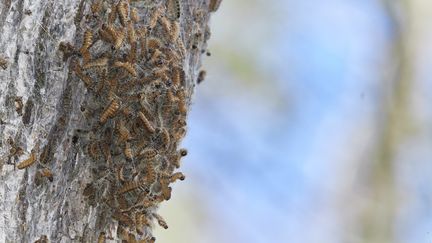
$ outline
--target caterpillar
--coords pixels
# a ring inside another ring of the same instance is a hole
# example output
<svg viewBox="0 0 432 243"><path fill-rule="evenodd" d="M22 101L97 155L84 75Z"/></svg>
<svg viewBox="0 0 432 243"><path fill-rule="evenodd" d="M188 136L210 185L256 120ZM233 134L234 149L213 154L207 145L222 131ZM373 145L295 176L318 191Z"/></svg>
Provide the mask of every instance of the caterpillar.
<svg viewBox="0 0 432 243"><path fill-rule="evenodd" d="M207 72L205 70L201 70L198 75L197 82L197 84L200 84L203 80L204 82Z"/></svg>
<svg viewBox="0 0 432 243"><path fill-rule="evenodd" d="M40 170L40 173L41 177L45 177L48 178L48 179L51 183L53 180L53 174L51 170L47 168L42 168L44 169Z"/></svg>
<svg viewBox="0 0 432 243"><path fill-rule="evenodd" d="M36 152L33 150L32 150L29 158L24 160L17 165L17 168L21 170L22 169L24 169L30 166L35 163L36 159Z"/></svg>
<svg viewBox="0 0 432 243"><path fill-rule="evenodd" d="M108 65L108 60L110 60L106 57L101 57L103 58L99 58L87 63L84 66L83 64L83 69L88 69L98 67L96 68L105 67Z"/></svg>
<svg viewBox="0 0 432 243"><path fill-rule="evenodd" d="M183 181L185 178L184 174L180 172L178 172L174 173L173 175L171 175L170 179L170 183L172 183L178 180L179 180Z"/></svg>
<svg viewBox="0 0 432 243"><path fill-rule="evenodd" d="M125 144L124 153L126 158L130 160L133 158L133 153L129 143L126 142Z"/></svg>
<svg viewBox="0 0 432 243"><path fill-rule="evenodd" d="M172 22L169 34L170 39L169 40L173 43L175 43L180 35L180 25L178 21L173 21L175 22Z"/></svg>
<svg viewBox="0 0 432 243"><path fill-rule="evenodd" d="M101 243L105 243L106 241L106 236L104 232L100 232L98 239L98 241L96 242Z"/></svg>
<svg viewBox="0 0 432 243"><path fill-rule="evenodd" d="M138 13L138 10L136 8L132 8L130 13L130 17L131 19L134 23L138 23L140 21Z"/></svg>
<svg viewBox="0 0 432 243"><path fill-rule="evenodd" d="M223 0L210 0L209 7L209 12L216 12L218 9L222 1Z"/></svg>
<svg viewBox="0 0 432 243"><path fill-rule="evenodd" d="M144 126L146 130L150 133L155 133L155 129L154 127L146 117L143 112L139 111L138 114L138 115Z"/></svg>
<svg viewBox="0 0 432 243"><path fill-rule="evenodd" d="M142 183L142 181L138 181L140 180L136 181L132 181L126 182L122 188L118 191L118 194L123 194L130 191L134 190L140 187Z"/></svg>
<svg viewBox="0 0 432 243"><path fill-rule="evenodd" d="M72 64L72 68L74 72L83 82L88 89L92 84L93 82L89 75L83 73L81 66L76 62L75 62Z"/></svg>
<svg viewBox="0 0 432 243"><path fill-rule="evenodd" d="M168 0L168 7L167 5L168 11L173 18L178 19L181 17L181 9L180 0Z"/></svg>
<svg viewBox="0 0 432 243"><path fill-rule="evenodd" d="M159 214L155 213L153 213L153 217L157 219L155 220L157 220L159 225L165 229L168 229L168 226L166 222Z"/></svg>
<svg viewBox="0 0 432 243"><path fill-rule="evenodd" d="M117 211L113 214L113 218L117 220L121 223L125 225L130 227L131 226L134 224L133 220L127 215L118 211Z"/></svg>
<svg viewBox="0 0 432 243"><path fill-rule="evenodd" d="M184 77L185 75L183 69L182 69L179 67L174 67L172 70L172 74L171 78L174 86L177 87L179 87L184 81Z"/></svg>
<svg viewBox="0 0 432 243"><path fill-rule="evenodd" d="M82 46L80 50L80 51L82 54L89 49L92 44L93 38L93 34L90 30L86 30L84 33L83 41Z"/></svg>
<svg viewBox="0 0 432 243"><path fill-rule="evenodd" d="M131 74L132 76L137 77L138 74L137 73L134 67L131 63L127 62L124 62L116 61L114 64L115 67L118 67L123 68Z"/></svg>
<svg viewBox="0 0 432 243"><path fill-rule="evenodd" d="M186 102L185 97L185 91L182 89L177 91L178 103L178 108L181 114L186 114L187 110Z"/></svg>
<svg viewBox="0 0 432 243"><path fill-rule="evenodd" d="M147 161L155 158L157 154L157 150L151 148L147 148L143 150L142 150L139 155L143 157L144 157L145 161L146 159Z"/></svg>
<svg viewBox="0 0 432 243"><path fill-rule="evenodd" d="M124 122L123 120L120 120L118 124L117 130L119 134L120 143L121 142L128 141L131 137L131 135L128 129L125 127ZM124 109L123 110L124 112Z"/></svg>
<svg viewBox="0 0 432 243"><path fill-rule="evenodd" d="M99 121L103 124L104 123L111 117L116 113L120 106L119 102L116 100L112 100L110 104L104 111L101 116Z"/></svg>
<svg viewBox="0 0 432 243"><path fill-rule="evenodd" d="M118 11L120 21L123 26L127 26L126 25L128 21L128 5L126 1L120 1L117 6L117 13Z"/></svg>

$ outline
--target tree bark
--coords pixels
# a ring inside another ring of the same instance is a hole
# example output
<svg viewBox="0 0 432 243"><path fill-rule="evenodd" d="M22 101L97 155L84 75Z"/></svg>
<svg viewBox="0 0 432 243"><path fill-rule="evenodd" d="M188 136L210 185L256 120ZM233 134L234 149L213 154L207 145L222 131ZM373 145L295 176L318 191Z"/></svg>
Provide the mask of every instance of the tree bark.
<svg viewBox="0 0 432 243"><path fill-rule="evenodd" d="M95 242L99 239L111 242L155 241L152 233L153 221L165 226L157 211L158 203L169 199L171 191L169 183L184 177L174 171L178 168L180 159L187 151L177 148L186 130L186 118L201 63L201 58L210 35L208 24L210 13L218 8L220 1L206 0L145 0L141 1L111 0L54 0L40 1L6 0L0 3L0 132L2 136L0 142L0 242Z"/></svg>

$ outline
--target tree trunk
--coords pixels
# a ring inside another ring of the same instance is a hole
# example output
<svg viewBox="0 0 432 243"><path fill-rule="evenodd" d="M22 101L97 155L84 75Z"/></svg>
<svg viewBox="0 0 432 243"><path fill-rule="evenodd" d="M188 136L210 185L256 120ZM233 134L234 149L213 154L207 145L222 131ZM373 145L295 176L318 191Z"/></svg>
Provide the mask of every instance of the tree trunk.
<svg viewBox="0 0 432 243"><path fill-rule="evenodd" d="M187 113L201 63L201 57L210 34L208 24L210 13L217 9L220 1L206 0L145 0L141 1L113 0L75 0L42 1L4 0L0 4L0 131L2 135L0 142L0 242L95 242L99 239L109 242L128 241L153 242L152 228L155 221L167 227L156 211L159 203L170 198L171 189L168 184L185 177L175 171L186 151L177 147L185 133Z"/></svg>

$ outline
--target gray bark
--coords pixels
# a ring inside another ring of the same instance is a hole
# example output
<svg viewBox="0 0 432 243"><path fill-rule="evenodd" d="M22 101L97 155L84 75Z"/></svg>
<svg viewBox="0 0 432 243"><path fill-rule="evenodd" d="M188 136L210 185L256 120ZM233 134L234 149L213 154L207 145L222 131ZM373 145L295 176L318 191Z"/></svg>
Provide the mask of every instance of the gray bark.
<svg viewBox="0 0 432 243"><path fill-rule="evenodd" d="M136 61L129 55L133 42L127 37L118 49L114 48L115 43L101 38L102 23L107 23L110 10L118 0L102 0L100 11L92 12L91 5L99 1L49 0L43 1L6 0L0 3L0 59L0 116L0 242L44 242L45 237L51 242L96 242L100 234L105 234L107 242L117 242L122 239L133 243L133 238L151 243L153 223L138 230L136 219L141 213L149 222L156 222L155 213L162 197L169 200L169 195L162 195L168 188L166 182L176 169L176 161L180 156L178 147L184 127L175 123L187 117L181 110L182 92L185 96L184 103L189 107L201 62L201 57L210 33L208 26L210 12L216 10L221 1L197 0L180 0L181 14L177 21L175 1L157 0L131 1L127 7L128 14L133 6L138 10L140 21L134 25L139 43L154 36L162 40L161 52L166 55L159 58L163 64L150 60L155 50L144 47L149 53L143 55L139 45ZM92 46L88 48L92 60L107 57L108 63L96 68L86 67L82 35L89 29L93 34ZM161 15L171 22L180 22L180 41L170 41L171 37L164 28ZM140 195L146 194L147 205L127 211L120 204L123 199L131 207ZM102 115L114 100L118 101L119 108L103 122ZM135 67L136 77L125 68L117 66L114 61L130 61ZM122 121L133 137L121 141L118 128ZM140 122L139 110L146 115L155 131L148 131ZM150 18L159 6L163 6L155 27L149 31ZM114 25L120 34L123 28L129 33L128 24L121 24L121 13L117 13ZM175 67L184 70L184 77L176 87L173 83ZM140 158L139 152L152 150L158 153L152 160ZM140 187L125 193L120 192L129 182L140 183ZM153 74L158 65L167 66L166 77ZM180 56L179 60L168 62L167 53L170 49ZM85 83L79 76L76 63L93 83ZM25 168L19 168L31 155L35 155L35 163ZM133 158L127 159L124 150L127 142L131 146ZM149 179L149 164L153 168L155 180ZM170 103L167 92L173 92L175 101ZM92 157L92 143L98 154ZM123 181L119 179L118 170L122 170ZM131 114L127 116L126 107L130 108ZM169 137L163 137L164 131L168 131ZM147 29L147 36L140 35ZM115 78L118 84L112 83Z"/></svg>

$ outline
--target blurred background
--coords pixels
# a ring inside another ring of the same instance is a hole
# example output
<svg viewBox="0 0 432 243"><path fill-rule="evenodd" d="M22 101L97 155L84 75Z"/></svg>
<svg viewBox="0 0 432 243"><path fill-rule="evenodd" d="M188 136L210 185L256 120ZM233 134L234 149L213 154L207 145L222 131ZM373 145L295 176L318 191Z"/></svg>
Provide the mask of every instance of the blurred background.
<svg viewBox="0 0 432 243"><path fill-rule="evenodd" d="M223 0L220 8L211 18L212 35L209 45L212 57L206 57L203 67L208 73L206 80L197 87L189 122L188 134L182 145L189 150L189 155L183 160L182 171L188 176L186 181L174 184L172 200L162 205L161 212L169 224L169 230L157 229L156 235L160 243L269 243L300 243L432 242L432 45L432 0Z"/></svg>

